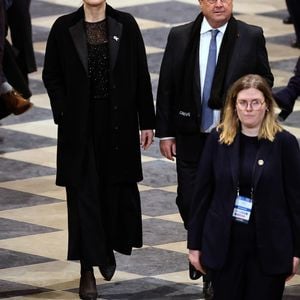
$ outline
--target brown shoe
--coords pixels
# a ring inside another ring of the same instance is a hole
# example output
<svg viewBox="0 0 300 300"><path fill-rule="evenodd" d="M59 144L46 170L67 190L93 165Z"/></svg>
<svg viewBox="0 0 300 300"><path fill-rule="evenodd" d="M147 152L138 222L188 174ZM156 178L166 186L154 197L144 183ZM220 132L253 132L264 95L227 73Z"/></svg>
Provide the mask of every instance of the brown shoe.
<svg viewBox="0 0 300 300"><path fill-rule="evenodd" d="M22 97L19 93L15 91L12 91L1 95L2 100L3 99L7 109L9 112L14 114L17 115L21 114L25 112L30 109L33 105L32 103Z"/></svg>
<svg viewBox="0 0 300 300"><path fill-rule="evenodd" d="M79 292L80 299L89 300L96 300L98 295L97 293L96 282L94 275L92 271L86 271L81 274Z"/></svg>

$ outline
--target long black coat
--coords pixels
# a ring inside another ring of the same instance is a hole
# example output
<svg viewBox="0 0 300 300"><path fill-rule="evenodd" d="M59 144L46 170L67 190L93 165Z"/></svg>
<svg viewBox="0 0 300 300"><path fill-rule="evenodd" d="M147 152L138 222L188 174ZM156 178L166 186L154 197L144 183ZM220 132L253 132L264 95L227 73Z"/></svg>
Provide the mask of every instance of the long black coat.
<svg viewBox="0 0 300 300"><path fill-rule="evenodd" d="M155 121L153 101L150 78L148 70L144 45L140 31L134 18L129 14L115 10L107 5L106 10L106 16L108 28L108 36L110 67L109 73L110 91L110 133L111 141L108 147L110 171L107 175L112 182L137 182L142 180L142 173L140 153L139 129L153 129ZM87 42L84 27L84 12L82 6L78 11L58 18L51 29L47 44L43 74L43 79L50 98L54 120L58 127L57 172L57 185L78 185L89 132L88 122L89 110L90 86L88 76L88 61Z"/></svg>
<svg viewBox="0 0 300 300"><path fill-rule="evenodd" d="M276 134L274 141L261 140L253 170L253 197L257 252L263 269L266 274L290 274L292 270L293 256L300 257L300 154L298 142L290 133L284 131ZM202 250L201 261L207 268L218 269L223 267L228 253L230 242L232 218L232 214L235 202L239 177L239 135L231 145L219 144L219 133L214 131L209 137L205 145L198 169L195 191L188 230L188 249Z"/></svg>

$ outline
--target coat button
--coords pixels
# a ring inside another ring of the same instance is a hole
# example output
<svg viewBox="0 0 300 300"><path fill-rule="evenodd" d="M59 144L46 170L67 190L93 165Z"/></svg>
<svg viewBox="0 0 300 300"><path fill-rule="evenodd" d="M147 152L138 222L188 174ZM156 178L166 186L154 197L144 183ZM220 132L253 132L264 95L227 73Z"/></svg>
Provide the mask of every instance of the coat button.
<svg viewBox="0 0 300 300"><path fill-rule="evenodd" d="M117 147L116 145L114 148L115 151L118 151L119 149L118 145Z"/></svg>
<svg viewBox="0 0 300 300"><path fill-rule="evenodd" d="M116 105L114 105L113 108L114 110L118 110L118 106Z"/></svg>
<svg viewBox="0 0 300 300"><path fill-rule="evenodd" d="M114 126L114 130L116 131L119 130L119 126L115 125L117 126Z"/></svg>

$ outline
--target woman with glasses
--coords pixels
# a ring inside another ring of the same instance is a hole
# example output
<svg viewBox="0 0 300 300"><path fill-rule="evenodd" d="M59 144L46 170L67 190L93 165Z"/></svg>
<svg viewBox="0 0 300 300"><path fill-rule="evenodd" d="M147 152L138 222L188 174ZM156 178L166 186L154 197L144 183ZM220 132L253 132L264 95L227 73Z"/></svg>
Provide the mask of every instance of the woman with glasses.
<svg viewBox="0 0 300 300"><path fill-rule="evenodd" d="M211 269L214 294L214 300L251 300L282 299L285 281L290 278L297 272L300 254L300 153L297 139L278 124L274 112L275 105L270 88L264 79L258 75L246 75L235 82L227 95L222 121L208 138L199 164L188 232L189 259L196 269L204 273Z"/></svg>

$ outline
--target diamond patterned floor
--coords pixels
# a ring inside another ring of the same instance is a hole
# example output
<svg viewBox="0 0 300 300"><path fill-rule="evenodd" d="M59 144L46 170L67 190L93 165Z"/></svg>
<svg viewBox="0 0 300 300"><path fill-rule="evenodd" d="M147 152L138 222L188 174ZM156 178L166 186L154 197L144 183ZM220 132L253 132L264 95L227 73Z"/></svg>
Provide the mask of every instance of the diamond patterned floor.
<svg viewBox="0 0 300 300"><path fill-rule="evenodd" d="M31 5L34 45L39 71L30 75L30 82L33 93L32 101L35 105L32 110L21 116L11 116L1 121L0 136L0 299L78 299L79 263L66 261L67 232L65 196L64 189L54 186L55 174L56 128L53 123L48 99L41 80L41 75L46 41L51 25L59 15L70 12L80 5L81 1L67 0L34 0ZM175 164L161 158L157 141L151 149L143 154L144 181L139 184L142 201L144 236L144 248L134 250L131 257L117 255L117 273L111 282L104 282L96 271L98 289L103 299L201 299L201 283L188 280L185 234L175 203L176 187ZM171 26L189 21L198 13L197 1L193 0L176 1L172 0L110 0L111 5L131 13L136 17L142 31L146 45L154 95L156 95L159 69L168 33ZM293 26L282 24L282 18L287 15L284 0L242 0L234 2L234 12L239 19L262 26L265 33L272 70L275 76L275 89L285 85L292 72L300 50L288 46L294 35ZM296 102L295 110L283 125L300 139L300 102ZM300 275L297 275L286 287L284 300L300 299Z"/></svg>

